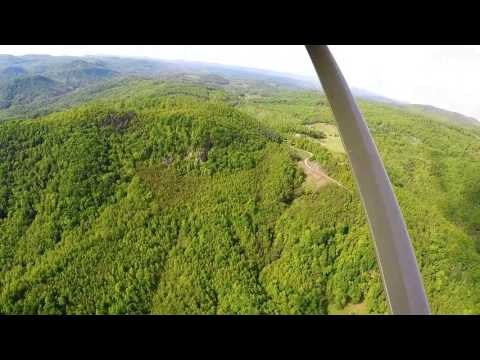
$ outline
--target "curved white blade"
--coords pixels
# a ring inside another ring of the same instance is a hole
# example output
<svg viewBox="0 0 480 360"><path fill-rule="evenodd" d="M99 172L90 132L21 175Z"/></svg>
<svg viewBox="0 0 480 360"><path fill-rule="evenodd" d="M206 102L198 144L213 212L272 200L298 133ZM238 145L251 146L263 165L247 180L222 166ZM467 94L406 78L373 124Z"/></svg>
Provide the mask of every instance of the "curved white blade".
<svg viewBox="0 0 480 360"><path fill-rule="evenodd" d="M305 45L330 104L336 120L343 143L351 163L353 171L367 215L390 308L393 314L430 314L428 301L426 297L413 249L399 205L373 139L346 82L331 53L326 45Z"/></svg>

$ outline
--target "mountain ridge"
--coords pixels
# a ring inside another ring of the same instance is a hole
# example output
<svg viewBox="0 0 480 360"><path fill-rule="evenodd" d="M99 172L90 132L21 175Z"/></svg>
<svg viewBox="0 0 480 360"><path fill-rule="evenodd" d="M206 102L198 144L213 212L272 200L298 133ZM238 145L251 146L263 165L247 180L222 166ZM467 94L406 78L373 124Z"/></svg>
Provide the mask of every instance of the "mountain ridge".
<svg viewBox="0 0 480 360"><path fill-rule="evenodd" d="M117 78L136 76L143 76L149 78L165 78L169 79L193 76L217 75L223 77L231 83L247 82L251 84L291 89L308 90L321 90L320 84L317 79L308 76L291 74L268 70L231 65L193 61L156 59L140 57L100 56L93 55L83 56L59 56L30 54L21 56L5 55L0 55L0 86L20 76L29 76L40 75L62 83L71 91L85 88L93 84ZM476 126L480 124L475 118L428 105L410 104L383 96L368 90L352 87L352 92L355 97L361 100L375 101L402 107L418 113L426 112L441 119L468 126ZM16 111L11 111L4 115L0 114L0 119L14 115ZM221 87L227 83L215 83ZM9 103L4 99L0 98L4 104ZM6 71L6 76L1 76Z"/></svg>

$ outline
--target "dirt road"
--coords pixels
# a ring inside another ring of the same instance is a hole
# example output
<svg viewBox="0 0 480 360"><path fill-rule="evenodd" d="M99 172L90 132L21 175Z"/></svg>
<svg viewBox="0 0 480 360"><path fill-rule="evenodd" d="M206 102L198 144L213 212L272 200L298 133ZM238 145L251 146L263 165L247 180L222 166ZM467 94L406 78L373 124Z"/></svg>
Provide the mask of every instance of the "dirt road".
<svg viewBox="0 0 480 360"><path fill-rule="evenodd" d="M303 161L299 161L299 165L301 166L304 171L306 175L306 184L311 184L316 190L326 185L331 182L344 189L349 192L351 191L336 180L328 176L318 163L309 160L313 157L313 154L307 151L293 147L292 148L308 155Z"/></svg>

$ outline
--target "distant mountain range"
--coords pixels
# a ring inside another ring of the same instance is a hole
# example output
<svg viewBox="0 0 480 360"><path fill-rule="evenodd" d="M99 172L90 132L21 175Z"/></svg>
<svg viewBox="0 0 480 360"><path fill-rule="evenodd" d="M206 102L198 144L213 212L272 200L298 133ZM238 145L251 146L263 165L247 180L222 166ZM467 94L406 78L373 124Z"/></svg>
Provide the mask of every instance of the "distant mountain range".
<svg viewBox="0 0 480 360"><path fill-rule="evenodd" d="M83 57L38 55L13 56L9 55L0 55L0 110L6 111L0 118L15 117L22 107L42 106L68 93L107 81L129 77L139 77L165 79L174 79L206 83L212 86L222 86L233 84L242 87L253 85L257 88L302 89L322 89L317 79L305 76L281 73L273 71L236 66L176 60L172 61L142 58L127 58L108 56L87 56ZM426 105L413 105L391 99L364 89L352 88L355 98L384 103L405 108L411 111L431 115L460 124L471 126L480 124L476 119L452 112Z"/></svg>
<svg viewBox="0 0 480 360"><path fill-rule="evenodd" d="M408 104L403 106L409 110L409 111L418 113L422 115L428 115L434 118L441 120L453 122L460 125L469 126L480 126L480 121L472 117L469 117L459 113L437 108L433 106L427 105L412 104Z"/></svg>

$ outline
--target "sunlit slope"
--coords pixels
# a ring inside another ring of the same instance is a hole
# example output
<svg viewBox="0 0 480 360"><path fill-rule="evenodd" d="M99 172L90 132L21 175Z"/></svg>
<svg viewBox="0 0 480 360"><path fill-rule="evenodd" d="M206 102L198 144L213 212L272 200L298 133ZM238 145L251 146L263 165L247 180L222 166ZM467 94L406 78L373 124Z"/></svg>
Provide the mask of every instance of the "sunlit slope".
<svg viewBox="0 0 480 360"><path fill-rule="evenodd" d="M361 101L360 106L377 144L398 197L412 237L433 311L437 313L466 313L479 311L480 261L478 250L480 239L480 131L476 128L462 127L383 104ZM343 183L350 184L354 188L346 158L337 151L342 146L329 130L333 123L331 114L324 100L308 93L289 97L274 97L253 103L247 102L241 105L242 109L250 114L258 114L263 121L276 127L297 147L302 147L311 152L329 172ZM366 251L358 248L360 235L350 242L349 263L335 261L336 265L343 264L338 271L358 271L357 275L343 277L352 293L356 291L360 277L369 273L361 267L359 260ZM339 302L358 303L372 292L377 281L367 280L362 284L364 296L352 296ZM321 139L307 135L312 126L317 129L324 129L325 138ZM385 308L378 296L378 306L377 311ZM363 223L362 211L354 215ZM332 224L336 223L336 216L331 218Z"/></svg>
<svg viewBox="0 0 480 360"><path fill-rule="evenodd" d="M166 82L139 79L117 81L68 96L47 111L63 110L34 120L10 121L0 124L0 313L96 313L281 314L386 313L387 309L367 223L326 99L315 92L246 88L220 88L187 82ZM447 124L384 104L364 102L360 103L386 165L408 225L431 304L434 313L480 313L479 196L480 132ZM305 186L297 149L303 149L335 181L314 189Z"/></svg>
<svg viewBox="0 0 480 360"><path fill-rule="evenodd" d="M271 260L270 249L275 221L292 200L294 188L302 181L284 146L278 144L279 140L252 119L227 106L178 98L149 103L136 103L133 108L125 104L88 106L34 121L12 122L1 125L1 218L0 222L1 280L0 308L2 313L220 313L256 313L269 311L265 293L259 279L259 271Z"/></svg>

